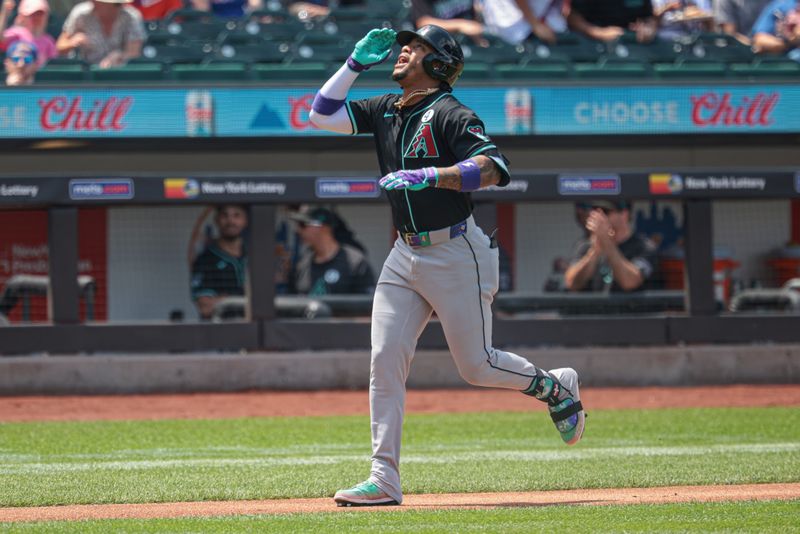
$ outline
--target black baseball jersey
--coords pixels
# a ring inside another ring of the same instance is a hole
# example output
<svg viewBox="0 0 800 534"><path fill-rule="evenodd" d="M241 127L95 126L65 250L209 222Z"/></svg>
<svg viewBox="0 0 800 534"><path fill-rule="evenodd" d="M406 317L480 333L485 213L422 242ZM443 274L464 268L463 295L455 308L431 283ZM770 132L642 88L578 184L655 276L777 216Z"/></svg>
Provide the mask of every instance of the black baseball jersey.
<svg viewBox="0 0 800 534"><path fill-rule="evenodd" d="M414 105L399 110L393 105L402 95L392 94L346 102L354 134L374 133L381 175L400 170L413 170L425 167L448 167L479 154L491 157L497 164L502 176L498 185L505 186L510 180L505 158L486 134L483 123L472 110L463 105L449 92L437 91ZM458 223L469 217L473 208L470 194L445 189L427 188L419 191L401 190L387 191L392 210L394 225L399 231L416 233L444 228Z"/></svg>
<svg viewBox="0 0 800 534"><path fill-rule="evenodd" d="M334 257L323 263L316 263L313 259L314 253L310 250L300 258L297 265L290 275L290 292L316 296L331 294L371 294L375 288L375 278L371 268L364 254L356 248L349 245L342 245Z"/></svg>
<svg viewBox="0 0 800 534"><path fill-rule="evenodd" d="M637 267L642 275L643 283L637 290L656 289L652 278L657 260L657 252L655 244L644 236L633 233L631 237L622 243L618 244L618 248L623 256ZM605 291L618 292L624 291L613 277L613 269L603 257L599 262L596 270L582 291L591 292ZM586 254L591 246L591 238L585 238L578 243L570 264L576 263Z"/></svg>
<svg viewBox="0 0 800 534"><path fill-rule="evenodd" d="M246 264L246 255L238 258L226 253L214 244L210 244L194 261L192 267L191 292L193 300L205 296L215 296L244 295Z"/></svg>

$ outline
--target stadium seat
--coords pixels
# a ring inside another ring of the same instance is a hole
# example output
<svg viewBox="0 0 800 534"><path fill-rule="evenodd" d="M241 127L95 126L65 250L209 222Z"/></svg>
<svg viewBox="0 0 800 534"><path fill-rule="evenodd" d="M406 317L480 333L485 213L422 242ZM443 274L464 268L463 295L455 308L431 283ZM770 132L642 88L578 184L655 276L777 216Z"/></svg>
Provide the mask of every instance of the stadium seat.
<svg viewBox="0 0 800 534"><path fill-rule="evenodd" d="M306 32L299 37L297 46L292 57L294 61L330 62L339 63L344 62L351 53L355 44L354 40L350 38L334 35L330 35L319 32Z"/></svg>
<svg viewBox="0 0 800 534"><path fill-rule="evenodd" d="M324 32L341 36L346 36L358 40L368 33L372 29L379 27L383 27L383 23L378 23L372 20L351 20L335 21L331 20L323 23L322 26Z"/></svg>
<svg viewBox="0 0 800 534"><path fill-rule="evenodd" d="M348 21L355 21L367 23L372 23L374 20L374 16L372 12L364 8L364 6L341 6L332 9L329 13L327 19L339 22Z"/></svg>
<svg viewBox="0 0 800 534"><path fill-rule="evenodd" d="M567 32L558 35L557 44L550 46L548 45L552 52L564 55L574 62L596 62L607 54L607 50L605 44L591 40L576 34Z"/></svg>
<svg viewBox="0 0 800 534"><path fill-rule="evenodd" d="M200 45L200 44L185 45L146 45L142 51L142 57L147 59L156 60L167 63L200 63L209 58L213 50L213 46L209 44Z"/></svg>
<svg viewBox="0 0 800 534"><path fill-rule="evenodd" d="M785 78L800 79L800 64L788 58L781 60L757 61L750 63L733 63L729 65L731 75L740 78L751 78L756 79Z"/></svg>
<svg viewBox="0 0 800 534"><path fill-rule="evenodd" d="M280 63L287 59L289 54L290 49L288 44L265 41L258 44L249 44L235 45L225 44L221 46L217 54L217 59L234 60L250 62L271 63Z"/></svg>
<svg viewBox="0 0 800 534"><path fill-rule="evenodd" d="M646 63L639 61L605 61L598 63L576 63L573 68L575 76L580 79L647 79L650 75L650 68Z"/></svg>
<svg viewBox="0 0 800 534"><path fill-rule="evenodd" d="M722 78L726 77L728 72L727 66L723 63L712 61L681 61L674 63L657 63L653 64L653 72L656 77L662 79L691 79Z"/></svg>
<svg viewBox="0 0 800 534"><path fill-rule="evenodd" d="M187 21L179 23L173 22L167 25L168 32L185 41L193 41L214 42L220 40L224 33L235 28L235 23L230 22L230 28L225 21L213 20L205 21Z"/></svg>
<svg viewBox="0 0 800 534"><path fill-rule="evenodd" d="M686 54L694 58L712 60L724 62L747 62L753 59L753 53L750 47L740 42L734 37L728 34L714 33L701 33L696 36L690 44L686 46Z"/></svg>
<svg viewBox="0 0 800 534"><path fill-rule="evenodd" d="M236 39L240 41L245 40L245 36L250 36L252 40L256 38L263 40L276 41L294 42L301 33L308 30L304 24L296 20L292 19L287 21L266 23L250 20L243 21L233 29L228 29L221 37L221 41L225 42Z"/></svg>
<svg viewBox="0 0 800 534"><path fill-rule="evenodd" d="M474 61L496 64L504 63L507 64L520 62L527 54L527 49L521 45L517 47L512 46L500 40L496 40L487 47L478 46L471 42L462 42L461 45L467 63Z"/></svg>
<svg viewBox="0 0 800 534"><path fill-rule="evenodd" d="M169 14L165 20L166 23L171 23L175 22L179 23L188 22L201 22L220 21L212 12L193 9L194 8L183 8L174 11Z"/></svg>
<svg viewBox="0 0 800 534"><path fill-rule="evenodd" d="M520 61L521 65L530 62L538 62L542 63L547 62L571 63L572 59L566 54L560 51L555 47L539 41L534 41L526 44L524 54Z"/></svg>
<svg viewBox="0 0 800 534"><path fill-rule="evenodd" d="M374 20L386 17L397 19L397 17L406 17L410 9L411 2L404 0L367 0L364 10L368 12Z"/></svg>
<svg viewBox="0 0 800 534"><path fill-rule="evenodd" d="M299 44L306 44L312 46L339 46L344 41L351 41L350 37L345 37L331 33L327 33L318 29L302 31L297 37L296 42Z"/></svg>
<svg viewBox="0 0 800 534"><path fill-rule="evenodd" d="M167 75L163 64L159 62L135 62L119 67L103 69L93 65L90 69L90 80L97 82L132 82L163 81L167 79Z"/></svg>
<svg viewBox="0 0 800 534"><path fill-rule="evenodd" d="M157 25L152 29L148 29L145 41L145 45L152 45L156 46L161 45L175 45L182 44L185 40L182 36L171 33L165 26Z"/></svg>
<svg viewBox="0 0 800 534"><path fill-rule="evenodd" d="M35 83L52 83L75 82L84 82L88 77L88 67L84 62L77 60L69 60L65 59L59 60L55 58L36 72L35 79Z"/></svg>
<svg viewBox="0 0 800 534"><path fill-rule="evenodd" d="M563 61L549 61L547 62L530 62L523 65L497 65L494 69L495 75L502 80L531 80L554 79L565 79L571 77L571 63Z"/></svg>
<svg viewBox="0 0 800 534"><path fill-rule="evenodd" d="M188 64L181 64L172 66L172 77L178 81L199 81L218 82L241 81L250 79L250 75L247 63L243 62L214 62L210 63L196 65Z"/></svg>
<svg viewBox="0 0 800 534"><path fill-rule="evenodd" d="M607 44L607 55L614 58L638 60L653 63L659 62L664 63L674 61L676 57L683 52L684 46L681 42L671 41L657 39L650 43L645 44L637 42L634 35L632 38L626 34L616 41Z"/></svg>
<svg viewBox="0 0 800 534"><path fill-rule="evenodd" d="M261 8L248 13L244 16L246 21L254 21L260 23L276 23L285 22L293 19L293 17L280 1L272 2L267 1Z"/></svg>
<svg viewBox="0 0 800 534"><path fill-rule="evenodd" d="M490 64L483 62L467 62L460 78L460 80L468 82L473 81L480 81L485 82L491 78L491 68Z"/></svg>
<svg viewBox="0 0 800 534"><path fill-rule="evenodd" d="M225 32L220 39L220 44L234 46L259 44L265 41L264 36L260 34L260 28L257 32L252 33L243 27L238 27L233 30Z"/></svg>
<svg viewBox="0 0 800 534"><path fill-rule="evenodd" d="M292 64L256 64L252 65L252 75L256 80L265 81L281 82L290 81L311 81L318 83L328 77L329 73L328 64L321 62L304 62Z"/></svg>

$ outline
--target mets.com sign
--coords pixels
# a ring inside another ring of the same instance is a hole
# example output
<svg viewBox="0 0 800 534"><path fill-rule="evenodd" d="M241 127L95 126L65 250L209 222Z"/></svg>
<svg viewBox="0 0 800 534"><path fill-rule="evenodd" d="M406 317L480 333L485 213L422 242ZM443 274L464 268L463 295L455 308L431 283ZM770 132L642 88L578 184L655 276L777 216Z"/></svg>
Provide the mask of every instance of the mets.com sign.
<svg viewBox="0 0 800 534"><path fill-rule="evenodd" d="M498 88L456 87L455 96L474 109L484 122L488 135L580 135L754 133L800 133L800 86L776 85L716 85L712 86L579 86L540 88L512 87ZM284 89L260 88L181 88L39 89L34 87L22 89L0 88L0 137L5 138L248 137L274 137L336 135L316 129L307 118L317 87ZM368 98L397 88L353 89L351 99Z"/></svg>

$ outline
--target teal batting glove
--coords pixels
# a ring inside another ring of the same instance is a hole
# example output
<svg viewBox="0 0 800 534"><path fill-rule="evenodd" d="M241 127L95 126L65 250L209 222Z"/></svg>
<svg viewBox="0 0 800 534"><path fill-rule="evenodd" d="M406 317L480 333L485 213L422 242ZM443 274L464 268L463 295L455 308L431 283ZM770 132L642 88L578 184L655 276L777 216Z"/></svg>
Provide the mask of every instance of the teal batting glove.
<svg viewBox="0 0 800 534"><path fill-rule="evenodd" d="M366 36L356 43L353 53L347 58L347 64L350 69L356 72L361 72L386 60L390 55L392 46L396 39L396 33L393 29L372 29Z"/></svg>

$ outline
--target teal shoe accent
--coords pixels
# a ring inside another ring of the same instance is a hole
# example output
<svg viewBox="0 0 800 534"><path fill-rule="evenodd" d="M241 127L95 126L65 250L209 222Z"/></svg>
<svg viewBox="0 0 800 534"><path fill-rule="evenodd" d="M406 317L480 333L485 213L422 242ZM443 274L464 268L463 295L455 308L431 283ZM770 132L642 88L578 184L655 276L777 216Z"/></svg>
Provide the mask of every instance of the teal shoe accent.
<svg viewBox="0 0 800 534"><path fill-rule="evenodd" d="M337 491L334 497L337 506L373 506L398 505L399 503L387 494L371 481L367 480L351 488Z"/></svg>
<svg viewBox="0 0 800 534"><path fill-rule="evenodd" d="M564 442L569 445L575 445L582 437L585 425L585 413L580 399L578 375L574 369L568 368L549 370L550 377L545 379L544 389L539 390L543 392L549 389L545 386L551 385L549 392L541 397L536 397L548 401L548 410L552 419Z"/></svg>

